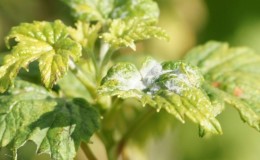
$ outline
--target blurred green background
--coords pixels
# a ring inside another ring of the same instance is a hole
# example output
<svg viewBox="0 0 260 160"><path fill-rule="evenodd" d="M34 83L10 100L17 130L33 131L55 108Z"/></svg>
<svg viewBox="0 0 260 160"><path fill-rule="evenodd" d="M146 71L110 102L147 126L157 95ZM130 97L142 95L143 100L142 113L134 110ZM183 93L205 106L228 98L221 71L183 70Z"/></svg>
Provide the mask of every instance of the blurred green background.
<svg viewBox="0 0 260 160"><path fill-rule="evenodd" d="M172 39L168 42L154 40L150 40L139 46L139 52L146 52L161 60L168 59L179 59L191 48L198 44L204 43L209 40L216 40L228 42L233 46L241 45L250 47L260 52L260 0L157 0L161 10L160 22L159 24L162 28L166 29ZM260 133L259 133L242 122L237 112L232 107L228 107L218 118L222 125L224 133L222 136L216 136L208 138L199 138L198 134L197 127L189 123L183 125L179 123L173 118L167 117L168 128L165 133L147 143L145 153L140 152L134 147L129 147L129 156L136 160L145 159L143 155L148 155L149 160L260 160ZM68 24L74 23L67 7L58 0L0 0L0 51L5 52L4 38L12 26L17 25L21 22L31 22L34 20L46 20L51 21L55 19L61 19ZM20 160L33 160L48 159L47 155L34 156L35 146L31 143L20 149ZM5 160L10 159L10 153L6 152L4 148L0 150L0 160Z"/></svg>

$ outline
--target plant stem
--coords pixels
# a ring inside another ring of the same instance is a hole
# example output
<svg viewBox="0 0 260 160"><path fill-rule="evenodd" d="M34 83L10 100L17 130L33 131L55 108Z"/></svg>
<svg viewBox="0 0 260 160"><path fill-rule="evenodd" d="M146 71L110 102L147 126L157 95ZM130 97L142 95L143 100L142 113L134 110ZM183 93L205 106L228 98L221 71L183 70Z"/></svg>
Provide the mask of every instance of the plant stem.
<svg viewBox="0 0 260 160"><path fill-rule="evenodd" d="M100 61L100 63L101 65L103 61L107 54L109 50L109 44L107 43L102 43L100 49L99 57Z"/></svg>
<svg viewBox="0 0 260 160"><path fill-rule="evenodd" d="M87 156L88 160L97 160L97 159L89 147L86 143L82 142L81 144L81 148L85 154Z"/></svg>
<svg viewBox="0 0 260 160"><path fill-rule="evenodd" d="M108 43L102 43L101 47L100 48L99 60L99 64L98 68L99 67L98 77L97 79L99 83L102 77L104 72L105 73L106 72L105 68L109 61L110 61L111 57L114 52L114 50L110 47Z"/></svg>
<svg viewBox="0 0 260 160"><path fill-rule="evenodd" d="M17 149L15 148L13 148L13 158L12 156L13 160L17 160L18 156L17 158Z"/></svg>
<svg viewBox="0 0 260 160"><path fill-rule="evenodd" d="M72 72L77 78L86 88L89 92L91 94L92 98L95 98L96 96L96 85L88 79L80 68L75 64L73 60L71 60L70 59L69 64L70 69Z"/></svg>
<svg viewBox="0 0 260 160"><path fill-rule="evenodd" d="M92 48L92 50L87 50L86 48L85 52L86 50L86 54L87 52L89 56L90 57L92 62L95 69L95 72L97 78L98 68L97 59Z"/></svg>
<svg viewBox="0 0 260 160"><path fill-rule="evenodd" d="M138 117L132 124L126 132L126 133L121 139L118 144L117 149L117 157L120 157L121 156L125 146L128 141L131 137L132 136L144 125L155 112L154 110L149 108L147 112L145 112Z"/></svg>
<svg viewBox="0 0 260 160"><path fill-rule="evenodd" d="M112 145L110 141L107 141L106 136L109 135L105 133L109 132L113 132L109 129L111 129L111 124L114 125L115 121L115 117L118 115L116 115L121 107L121 103L124 101L122 99L115 97L114 98L116 99L111 100L114 102L111 105L110 109L109 109L103 114L102 125L102 126L106 126L102 128L101 127L101 131L97 133L98 137L102 140L104 145L105 145L106 149L108 150L113 146L115 141L112 142ZM110 128L108 129L108 131L106 127ZM113 129L113 126L112 127Z"/></svg>

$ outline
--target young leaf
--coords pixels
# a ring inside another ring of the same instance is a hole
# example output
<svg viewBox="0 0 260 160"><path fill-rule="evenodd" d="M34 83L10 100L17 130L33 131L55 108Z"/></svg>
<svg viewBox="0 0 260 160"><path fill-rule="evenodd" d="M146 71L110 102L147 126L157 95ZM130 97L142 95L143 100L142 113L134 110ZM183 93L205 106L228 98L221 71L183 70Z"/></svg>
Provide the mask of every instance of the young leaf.
<svg viewBox="0 0 260 160"><path fill-rule="evenodd" d="M82 45L82 46L87 48L88 49L93 49L94 47L94 43L98 37L99 34L98 33L101 28L101 24L99 23L98 23L94 25L90 25L89 23L81 22L83 21L78 21L76 24L76 29L69 27L69 31L71 38Z"/></svg>
<svg viewBox="0 0 260 160"><path fill-rule="evenodd" d="M207 81L211 84L203 87L220 99L223 99L227 103L232 105L240 112L241 118L251 126L255 128L260 131L260 55L256 53L250 49L243 47L231 48L225 43L214 42L210 42L206 44L198 47L194 49L187 55L186 60L188 62L198 66L203 73Z"/></svg>
<svg viewBox="0 0 260 160"><path fill-rule="evenodd" d="M134 65L126 63L117 64L109 70L106 76L102 81L101 87L99 91L102 93L108 93L113 96L116 95L122 98L136 98L141 101L143 105L147 104L157 109L158 112L162 108L163 108L182 122L185 122L184 117L186 116L194 122L200 125L207 133L220 134L222 133L219 122L214 118L217 115L209 98L202 88L203 78L198 70L194 67L182 62L168 62L161 64L158 63L154 60L148 58L139 72Z"/></svg>
<svg viewBox="0 0 260 160"><path fill-rule="evenodd" d="M152 0L108 0L104 1L90 0L61 0L64 2L72 9L74 17L81 20L86 21L98 21L103 22L104 20L111 19L116 19L121 18L119 19L132 18L136 18L148 19L146 18L158 19L159 15L159 9L157 3Z"/></svg>
<svg viewBox="0 0 260 160"><path fill-rule="evenodd" d="M43 84L48 88L51 88L55 82L59 79L67 72L69 59L77 60L81 55L81 46L77 43L68 37L68 32L66 26L62 22L57 20L53 23L45 22L23 23L17 27L13 27L9 35L6 40L8 46L10 48L9 41L14 38L17 43L12 49L12 53L4 58L3 66L0 67L0 92L4 92L12 83L21 68L27 69L28 65L32 62L38 60L39 62L39 66Z"/></svg>
<svg viewBox="0 0 260 160"><path fill-rule="evenodd" d="M14 158L16 157L17 149L22 146L28 141L33 141L37 146L37 154L46 153L50 154L51 158L55 160L70 160L74 158L77 150L81 141L88 142L91 136L99 127L99 116L96 110L92 107L83 99L77 99L67 100L54 97L43 88L23 81L16 81L14 88L8 90L6 94L0 96L0 105L1 103L0 112L0 148L8 145L14 148Z"/></svg>
<svg viewBox="0 0 260 160"><path fill-rule="evenodd" d="M133 19L121 20L123 19L118 19L112 20L112 21L109 28L109 32L103 33L101 37L104 41L112 45L113 48L125 47L129 47L133 49L134 50L136 49L134 41L143 40L153 38L168 40L169 38L165 31L159 27L156 26L156 21L153 19L149 19L131 18Z"/></svg>

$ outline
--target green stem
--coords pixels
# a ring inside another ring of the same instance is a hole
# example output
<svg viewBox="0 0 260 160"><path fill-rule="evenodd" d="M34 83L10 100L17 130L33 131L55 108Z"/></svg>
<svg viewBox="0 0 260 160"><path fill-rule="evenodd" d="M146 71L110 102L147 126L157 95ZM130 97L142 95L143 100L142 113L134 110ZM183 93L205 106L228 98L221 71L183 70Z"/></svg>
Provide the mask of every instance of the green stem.
<svg viewBox="0 0 260 160"><path fill-rule="evenodd" d="M17 158L17 149L15 148L12 149L13 154L13 158L12 156L13 160L17 160L18 156Z"/></svg>
<svg viewBox="0 0 260 160"><path fill-rule="evenodd" d="M145 112L139 116L140 117L136 119L132 124L132 126L130 126L126 132L126 133L121 139L118 144L117 149L117 157L118 159L121 155L122 157L122 153L126 144L131 137L137 133L140 128L144 125L155 112L154 110L149 108L147 112Z"/></svg>
<svg viewBox="0 0 260 160"><path fill-rule="evenodd" d="M98 69L97 58L96 57L93 50L86 50L86 51L91 59L92 62L95 69L95 73L97 77Z"/></svg>
<svg viewBox="0 0 260 160"><path fill-rule="evenodd" d="M98 77L97 79L99 83L103 75L103 73L107 72L106 71L105 69L108 63L111 59L111 57L114 52L114 50L110 47L108 43L103 43L101 46L100 50L99 59L99 64L98 68L99 67Z"/></svg>
<svg viewBox="0 0 260 160"><path fill-rule="evenodd" d="M100 67L101 71L103 71L103 70L111 59L111 57L113 53L113 51L111 50L109 50L102 61Z"/></svg>
<svg viewBox="0 0 260 160"><path fill-rule="evenodd" d="M81 148L85 154L87 156L88 160L97 160L96 156L94 154L86 143L82 142L81 144Z"/></svg>
<svg viewBox="0 0 260 160"><path fill-rule="evenodd" d="M120 105L123 101L121 98L115 97L115 99L114 99L112 104L111 105L111 109L109 110L108 111L105 116L106 117L111 117L111 113L113 116L113 113L117 111L121 106Z"/></svg>
<svg viewBox="0 0 260 160"><path fill-rule="evenodd" d="M70 69L72 72L77 78L85 87L89 92L91 94L92 98L95 98L96 96L96 85L88 79L80 68L75 64L73 60L71 60L70 59L69 64Z"/></svg>
<svg viewBox="0 0 260 160"><path fill-rule="evenodd" d="M102 126L111 126L111 124L114 125L114 123L116 115L118 112L121 106L120 103L124 102L123 101L122 99L115 97L115 99L114 99L112 104L111 105L110 109L106 111L103 115ZM110 132L112 131L110 130L111 129L107 130L104 127L100 130L102 131L98 133L99 137L103 142L105 145L106 149L110 149L112 145L113 146L114 144L114 140L112 143L107 141L106 136L109 135L105 133Z"/></svg>
<svg viewBox="0 0 260 160"><path fill-rule="evenodd" d="M100 60L100 64L102 64L109 50L109 48L110 48L108 43L102 43L100 49L99 58Z"/></svg>

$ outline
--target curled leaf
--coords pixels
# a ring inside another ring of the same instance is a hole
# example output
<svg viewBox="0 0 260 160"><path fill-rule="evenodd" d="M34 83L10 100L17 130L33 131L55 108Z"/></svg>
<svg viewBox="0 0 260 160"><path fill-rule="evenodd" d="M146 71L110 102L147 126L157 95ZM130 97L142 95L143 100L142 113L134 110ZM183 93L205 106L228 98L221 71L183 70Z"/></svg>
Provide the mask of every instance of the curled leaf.
<svg viewBox="0 0 260 160"><path fill-rule="evenodd" d="M168 112L173 115L179 120L184 123L185 121L185 117L187 117L195 123L199 124L203 130L204 130L208 133L221 134L222 132L219 122L214 118L217 114L213 108L219 106L212 104L209 98L205 92L201 87L204 79L196 67L194 67L182 62L166 62L161 64L150 58L148 58L139 72L134 65L127 63L121 63L116 65L109 70L107 75L103 79L101 87L99 91L102 93L107 93L113 96L117 96L123 98L136 98L144 105L149 105L155 108L158 112L162 109L164 109Z"/></svg>

